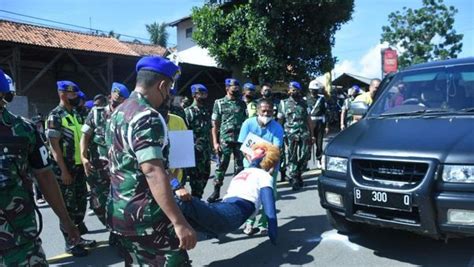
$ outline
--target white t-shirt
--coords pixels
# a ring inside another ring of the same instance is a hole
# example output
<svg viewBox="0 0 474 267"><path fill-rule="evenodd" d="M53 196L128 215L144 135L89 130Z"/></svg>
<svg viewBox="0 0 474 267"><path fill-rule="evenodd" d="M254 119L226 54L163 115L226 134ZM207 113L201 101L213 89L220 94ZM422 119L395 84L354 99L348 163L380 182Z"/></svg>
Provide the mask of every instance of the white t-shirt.
<svg viewBox="0 0 474 267"><path fill-rule="evenodd" d="M231 181L226 194L223 199L234 197L238 197L249 201L255 204L255 212L259 212L258 211L261 205L260 192L261 188L265 187L269 187L273 188L273 177L267 172L261 169L255 168L247 168L242 171L234 177Z"/></svg>

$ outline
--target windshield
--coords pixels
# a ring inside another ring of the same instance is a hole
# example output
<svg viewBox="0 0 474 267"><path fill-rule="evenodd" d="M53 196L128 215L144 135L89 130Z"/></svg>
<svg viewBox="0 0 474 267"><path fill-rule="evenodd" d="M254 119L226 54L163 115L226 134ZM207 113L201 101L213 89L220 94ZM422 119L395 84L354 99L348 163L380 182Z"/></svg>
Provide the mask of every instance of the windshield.
<svg viewBox="0 0 474 267"><path fill-rule="evenodd" d="M474 64L457 66L442 66L434 68L414 70L398 73L384 89L382 93L378 98L368 113L368 117L376 117L390 115L401 115L414 114L424 112L454 112L471 111L474 107Z"/></svg>

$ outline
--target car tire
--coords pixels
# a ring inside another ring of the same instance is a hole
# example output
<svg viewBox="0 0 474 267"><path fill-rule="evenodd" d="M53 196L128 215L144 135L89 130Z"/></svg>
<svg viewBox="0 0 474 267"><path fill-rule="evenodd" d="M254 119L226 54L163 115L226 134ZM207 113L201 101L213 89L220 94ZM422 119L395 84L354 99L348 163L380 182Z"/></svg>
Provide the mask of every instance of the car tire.
<svg viewBox="0 0 474 267"><path fill-rule="evenodd" d="M333 228L337 230L340 233L344 234L348 234L356 232L358 232L359 228L360 225L356 223L349 221L342 216L332 211L328 210L326 210L327 217L329 222Z"/></svg>

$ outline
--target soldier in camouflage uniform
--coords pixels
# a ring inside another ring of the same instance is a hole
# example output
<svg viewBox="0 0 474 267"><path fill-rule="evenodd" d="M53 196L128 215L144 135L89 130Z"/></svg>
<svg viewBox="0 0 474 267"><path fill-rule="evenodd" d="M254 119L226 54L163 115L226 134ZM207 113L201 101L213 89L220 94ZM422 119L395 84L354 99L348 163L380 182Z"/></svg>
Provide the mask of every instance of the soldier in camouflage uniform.
<svg viewBox="0 0 474 267"><path fill-rule="evenodd" d="M26 177L32 169L37 182L51 206L58 216L62 226L74 243L80 239L79 232L69 217L51 167L48 151L34 125L23 118L10 113L5 106L8 101L9 83L0 69L0 266L44 266L48 265L41 243L37 226L35 211L39 212L34 204L33 193L31 189L31 181Z"/></svg>
<svg viewBox="0 0 474 267"><path fill-rule="evenodd" d="M248 118L254 117L257 116L257 103L255 99L256 89L255 85L251 83L245 83L243 86L243 99L247 106L247 112Z"/></svg>
<svg viewBox="0 0 474 267"><path fill-rule="evenodd" d="M299 190L304 184L301 176L306 167L310 147L314 138L312 130L313 129L311 120L307 112L307 107L305 102L302 97L302 90L301 85L297 82L292 81L289 85L289 98L282 101L279 107L278 118L283 126L284 125L285 134L288 144L288 164L290 184L292 185L293 190Z"/></svg>
<svg viewBox="0 0 474 267"><path fill-rule="evenodd" d="M80 102L78 95L79 88L76 84L70 81L58 81L58 93L60 100L60 104L50 112L46 124L46 133L56 165L55 171L58 177L58 182L70 217L78 227L81 233L84 234L88 232L87 228L84 223L84 218L87 207L87 190L86 181L80 155L80 147L81 129L83 121L80 115L74 109ZM81 239L80 245L76 246L70 243L66 235L64 235L66 243L66 252L71 253L75 256L83 256L88 253L83 247L91 247L97 245L94 240Z"/></svg>
<svg viewBox="0 0 474 267"><path fill-rule="evenodd" d="M211 146L211 118L209 110L205 107L208 91L204 85L200 84L195 84L191 86L191 92L194 99L193 104L185 109L186 121L189 129L193 130L195 146L196 167L188 169L187 173L189 174L192 193L191 195L201 199L208 180L210 175L210 157L212 149Z"/></svg>
<svg viewBox="0 0 474 267"><path fill-rule="evenodd" d="M162 103L166 103L170 89L180 69L169 60L159 57L143 57L137 64L137 83L134 91L127 100L116 109L111 117L109 126L106 131L106 143L110 148L109 152L111 185L109 197L107 203L107 224L115 233L121 236L121 242L126 250L125 257L125 265L178 266L186 266L190 264L186 250L194 248L196 241L196 234L186 221L176 204L172 193L170 182L175 189L179 184L178 179L169 180L169 176L165 168L167 155L163 154L163 149L168 143L166 122L157 110Z"/></svg>
<svg viewBox="0 0 474 267"><path fill-rule="evenodd" d="M208 202L214 202L218 200L220 196L220 189L223 183L224 176L229 164L231 154L234 154L234 174L239 173L243 168L243 156L240 150L240 145L237 141L240 130L243 123L247 117L246 110L247 108L245 103L240 98L240 91L239 82L235 79L226 79L225 82L227 95L226 96L215 101L212 116L212 134L214 149L218 156L220 161L216 167L214 183L214 191L208 199Z"/></svg>
<svg viewBox="0 0 474 267"><path fill-rule="evenodd" d="M106 226L105 215L105 210L107 198L109 193L110 183L108 163L108 149L105 142L105 129L112 113L123 101L129 97L129 92L126 86L122 84L114 82L111 90L110 103L104 107L102 106L94 107L87 117L81 129L83 134L81 138L81 158L84 169L91 192L90 201L90 205L101 222Z"/></svg>

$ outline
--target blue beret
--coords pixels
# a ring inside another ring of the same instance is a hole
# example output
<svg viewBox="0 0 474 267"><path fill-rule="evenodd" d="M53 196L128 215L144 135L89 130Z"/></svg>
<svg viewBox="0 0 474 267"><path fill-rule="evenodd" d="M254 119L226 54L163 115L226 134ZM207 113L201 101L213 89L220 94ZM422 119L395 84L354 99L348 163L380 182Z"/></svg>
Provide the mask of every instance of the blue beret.
<svg viewBox="0 0 474 267"><path fill-rule="evenodd" d="M128 98L130 94L128 88L124 85L120 83L114 82L112 85L111 93L117 92L120 96L125 98L126 99Z"/></svg>
<svg viewBox="0 0 474 267"><path fill-rule="evenodd" d="M84 100L85 100L86 96L82 91L79 91L78 93L78 97Z"/></svg>
<svg viewBox="0 0 474 267"><path fill-rule="evenodd" d="M190 89L192 94L194 94L198 92L199 90L199 92L203 92L208 93L208 89L202 84L195 84L191 85Z"/></svg>
<svg viewBox="0 0 474 267"><path fill-rule="evenodd" d="M138 62L136 66L136 70L137 72L141 70L147 70L155 72L163 75L169 78L173 81L176 81L180 74L180 68L170 61L164 58L157 56L150 56L146 57L142 57Z"/></svg>
<svg viewBox="0 0 474 267"><path fill-rule="evenodd" d="M85 107L89 109L92 109L94 106L94 101L92 100L87 101L85 103Z"/></svg>
<svg viewBox="0 0 474 267"><path fill-rule="evenodd" d="M3 70L0 69L0 92L2 93L6 93L10 92L10 88L9 83L6 78L4 73Z"/></svg>
<svg viewBox="0 0 474 267"><path fill-rule="evenodd" d="M251 91L255 91L256 89L255 85L251 83L245 83L243 86L244 91L245 89Z"/></svg>
<svg viewBox="0 0 474 267"><path fill-rule="evenodd" d="M73 82L69 81L58 81L57 83L57 87L58 91L67 92L79 92L80 90L78 86Z"/></svg>
<svg viewBox="0 0 474 267"><path fill-rule="evenodd" d="M240 84L238 80L232 78L229 78L225 79L225 85L228 86L239 86Z"/></svg>
<svg viewBox="0 0 474 267"><path fill-rule="evenodd" d="M291 81L289 84L289 88L293 88L299 90L303 89L302 88L300 84L301 83L299 83L295 81Z"/></svg>

